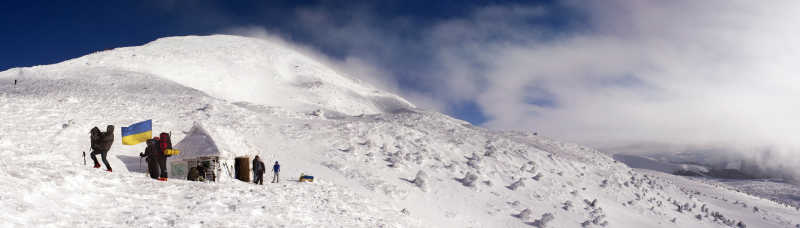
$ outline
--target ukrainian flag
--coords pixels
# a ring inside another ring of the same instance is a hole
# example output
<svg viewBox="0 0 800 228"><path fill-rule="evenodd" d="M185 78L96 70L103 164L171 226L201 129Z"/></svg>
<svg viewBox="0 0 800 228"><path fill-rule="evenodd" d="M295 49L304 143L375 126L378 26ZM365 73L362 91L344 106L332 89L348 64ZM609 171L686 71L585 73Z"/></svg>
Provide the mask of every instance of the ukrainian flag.
<svg viewBox="0 0 800 228"><path fill-rule="evenodd" d="M144 142L152 137L152 120L147 120L142 122L136 123L128 127L121 127L122 139L122 143L125 145L134 145L139 143Z"/></svg>

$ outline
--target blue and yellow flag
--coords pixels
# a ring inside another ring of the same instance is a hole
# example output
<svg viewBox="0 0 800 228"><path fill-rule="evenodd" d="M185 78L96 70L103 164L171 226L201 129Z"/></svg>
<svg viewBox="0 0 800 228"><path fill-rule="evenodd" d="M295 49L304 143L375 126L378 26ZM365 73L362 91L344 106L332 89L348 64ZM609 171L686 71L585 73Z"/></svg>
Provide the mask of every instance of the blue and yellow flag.
<svg viewBox="0 0 800 228"><path fill-rule="evenodd" d="M121 127L122 140L123 145L133 145L144 142L152 137L152 120L147 120L142 122L136 123L128 127Z"/></svg>

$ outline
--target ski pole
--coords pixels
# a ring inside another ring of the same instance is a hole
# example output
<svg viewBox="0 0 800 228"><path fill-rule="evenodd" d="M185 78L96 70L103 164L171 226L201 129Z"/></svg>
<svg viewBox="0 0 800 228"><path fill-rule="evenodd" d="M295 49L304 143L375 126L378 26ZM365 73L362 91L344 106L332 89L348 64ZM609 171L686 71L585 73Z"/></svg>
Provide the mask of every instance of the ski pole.
<svg viewBox="0 0 800 228"><path fill-rule="evenodd" d="M86 165L86 155L85 151L81 151L83 152L83 164Z"/></svg>

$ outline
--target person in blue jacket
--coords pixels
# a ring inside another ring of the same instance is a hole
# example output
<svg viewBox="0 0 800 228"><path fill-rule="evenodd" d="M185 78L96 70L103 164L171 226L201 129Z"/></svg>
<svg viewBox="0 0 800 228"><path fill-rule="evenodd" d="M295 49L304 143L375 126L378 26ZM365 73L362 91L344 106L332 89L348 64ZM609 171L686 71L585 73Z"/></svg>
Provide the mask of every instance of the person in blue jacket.
<svg viewBox="0 0 800 228"><path fill-rule="evenodd" d="M273 166L273 170L274 174L272 183L277 183L279 182L279 178L280 166L277 160Z"/></svg>

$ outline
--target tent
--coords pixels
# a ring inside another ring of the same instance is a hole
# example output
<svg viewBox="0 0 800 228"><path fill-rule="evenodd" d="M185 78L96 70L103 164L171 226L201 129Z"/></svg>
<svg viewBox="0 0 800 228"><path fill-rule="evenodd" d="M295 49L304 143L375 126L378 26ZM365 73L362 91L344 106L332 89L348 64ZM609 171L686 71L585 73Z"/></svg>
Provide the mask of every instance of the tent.
<svg viewBox="0 0 800 228"><path fill-rule="evenodd" d="M214 181L237 179L244 181L250 181L250 167L251 159L258 153L249 144L234 131L223 127L211 128L206 128L201 123L196 123L181 141L173 147L181 151L179 155L171 156L168 160L168 170L169 178L173 178L186 179L190 168L196 167L203 167L205 172L200 174L207 180Z"/></svg>

